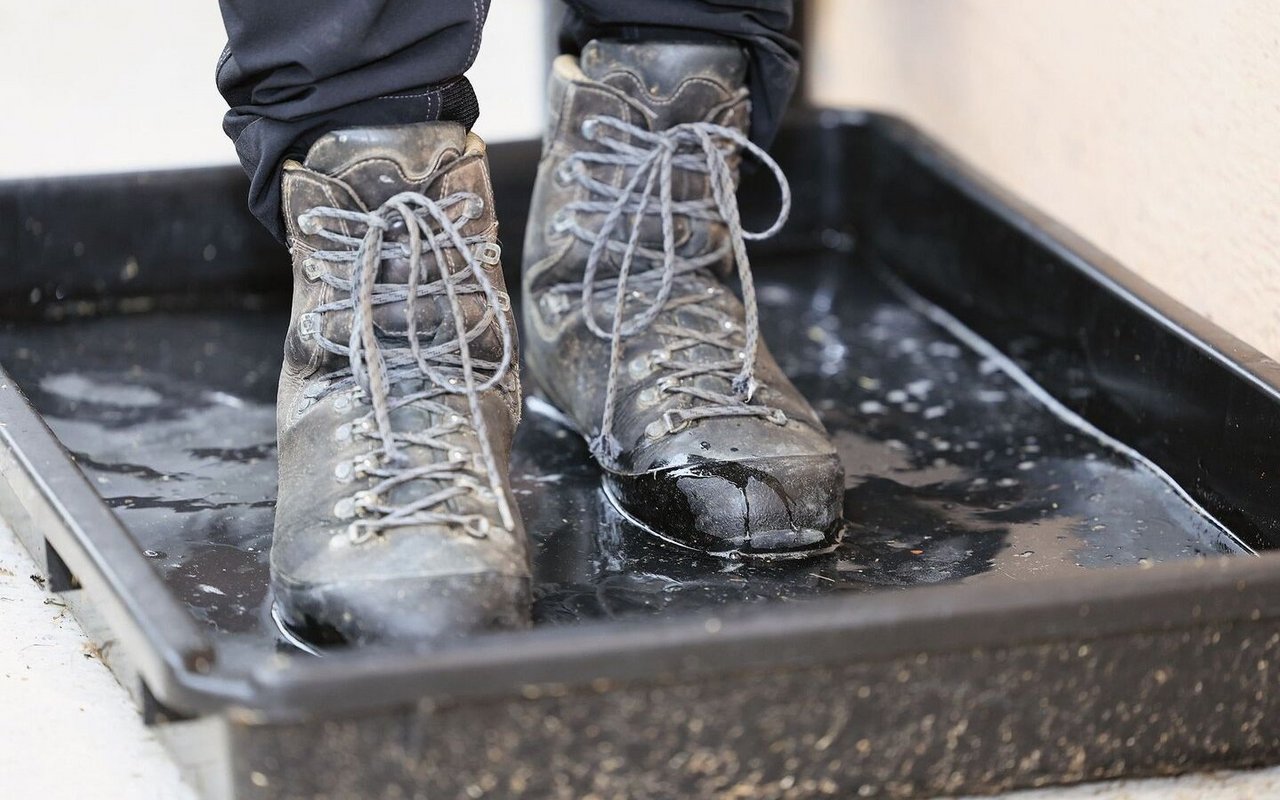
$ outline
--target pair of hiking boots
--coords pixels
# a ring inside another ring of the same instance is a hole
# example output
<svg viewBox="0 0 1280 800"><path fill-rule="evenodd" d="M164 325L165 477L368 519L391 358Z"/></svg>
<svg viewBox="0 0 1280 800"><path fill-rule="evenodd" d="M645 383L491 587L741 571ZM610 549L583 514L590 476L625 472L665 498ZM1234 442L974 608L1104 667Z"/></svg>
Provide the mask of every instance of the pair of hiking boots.
<svg viewBox="0 0 1280 800"><path fill-rule="evenodd" d="M586 438L602 469L604 490L622 514L677 545L728 557L794 557L831 549L836 536L844 480L834 448L811 407L787 380L761 340L745 241L773 234L790 206L787 184L776 164L744 135L749 111L745 56L734 45L598 42L553 64L547 128L524 249L523 304L526 373L570 426ZM505 285L484 144L456 123L434 122L396 127L337 131L317 141L304 159L284 166L283 198L294 271L294 298L278 400L280 484L270 572L278 612L290 627L335 635L350 643L419 641L527 624L530 602L529 546L507 476L511 447L523 405L515 322ZM774 171L782 194L782 213L767 232L744 231L735 201L738 167L745 153ZM735 273L742 300L723 281Z"/></svg>

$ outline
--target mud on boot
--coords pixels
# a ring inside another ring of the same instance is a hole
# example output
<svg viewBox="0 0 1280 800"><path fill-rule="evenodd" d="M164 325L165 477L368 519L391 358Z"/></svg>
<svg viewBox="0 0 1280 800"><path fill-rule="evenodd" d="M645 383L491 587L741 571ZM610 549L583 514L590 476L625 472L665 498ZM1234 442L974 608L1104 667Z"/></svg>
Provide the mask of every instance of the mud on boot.
<svg viewBox="0 0 1280 800"><path fill-rule="evenodd" d="M513 319L502 275L484 143L457 124L442 122L330 133L316 142L303 162L284 165L283 198L294 271L294 300L278 397L279 493L270 563L272 589L280 616L294 629L337 637L349 643L420 641L528 624L530 580L528 548L508 482L509 453L521 402Z"/></svg>
<svg viewBox="0 0 1280 800"><path fill-rule="evenodd" d="M833 548L839 533L844 476L834 448L812 407L787 380L759 336L755 297L745 241L769 237L785 222L790 202L788 184L777 164L744 134L749 114L745 55L733 44L593 42L579 59L563 55L552 68L549 121L526 237L523 275L526 365L552 404L586 437L604 472L605 490L624 514L667 540L719 556L801 557ZM758 159L777 179L782 210L766 231L746 231L740 222L735 195L742 155ZM734 273L742 286L741 301L723 282Z"/></svg>

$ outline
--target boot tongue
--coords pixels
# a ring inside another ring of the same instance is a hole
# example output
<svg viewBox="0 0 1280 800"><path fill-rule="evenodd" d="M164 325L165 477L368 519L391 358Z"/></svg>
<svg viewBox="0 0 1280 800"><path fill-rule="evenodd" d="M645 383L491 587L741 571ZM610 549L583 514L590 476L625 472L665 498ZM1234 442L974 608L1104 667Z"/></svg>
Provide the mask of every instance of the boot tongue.
<svg viewBox="0 0 1280 800"><path fill-rule="evenodd" d="M354 129L334 131L318 139L309 150L304 163L305 168L333 177L339 177L353 188L367 208L376 208L393 195L406 190L421 190L445 164L461 155L466 147L466 129L457 122L425 122L391 127Z"/></svg>
<svg viewBox="0 0 1280 800"><path fill-rule="evenodd" d="M748 60L741 48L731 43L678 42L630 43L613 40L593 40L583 49L579 62L581 70L589 79L625 92L650 112L653 130L662 130L677 124L704 120L713 109L733 97L744 86Z"/></svg>
<svg viewBox="0 0 1280 800"><path fill-rule="evenodd" d="M462 158L467 146L466 128L456 122L428 122L392 127L341 130L323 136L310 148L303 167L340 180L352 189L367 211L376 209L392 196L407 191L419 192L433 199L441 198L446 181L437 180L447 174L449 191L467 191L486 196L488 178L480 159ZM414 318L421 334L436 334L434 339L423 346L446 343L457 338L447 297L421 297L414 303ZM383 332L405 332L408 326L406 302L378 304L372 318ZM407 258L389 258L381 263L376 281L384 284L407 285L412 268ZM497 360L503 350L497 332L493 328L472 342L472 352L482 359ZM468 293L460 299L468 327L484 316L487 303L480 295ZM479 215L461 227L462 235L475 235L494 226L493 210L488 202ZM350 332L350 316L334 316L334 327L325 333L332 339L345 340ZM406 236L404 221L394 218L384 235L386 241L403 241ZM422 256L432 264L427 271L432 280L440 275L429 250ZM451 250L456 269L463 257Z"/></svg>

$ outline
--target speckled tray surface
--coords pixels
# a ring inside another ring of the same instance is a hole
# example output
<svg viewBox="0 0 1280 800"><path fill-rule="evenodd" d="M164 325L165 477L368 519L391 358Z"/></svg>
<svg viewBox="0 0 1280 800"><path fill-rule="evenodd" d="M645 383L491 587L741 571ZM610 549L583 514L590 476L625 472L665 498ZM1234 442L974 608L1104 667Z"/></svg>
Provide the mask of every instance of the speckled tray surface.
<svg viewBox="0 0 1280 800"><path fill-rule="evenodd" d="M1244 547L1153 469L1060 418L1001 368L908 305L849 254L822 251L774 257L757 265L765 336L779 351L785 369L821 412L847 469L845 543L831 556L773 565L701 557L662 543L618 515L601 491L598 471L581 441L531 401L513 458L513 475L526 526L535 542L538 625L717 609L734 604L960 581L1027 583L1080 570L1246 552ZM266 649L275 649L279 635L267 612L267 562L274 503L274 400L286 309L173 311L2 326L0 349L14 378L190 613L218 636L252 636Z"/></svg>

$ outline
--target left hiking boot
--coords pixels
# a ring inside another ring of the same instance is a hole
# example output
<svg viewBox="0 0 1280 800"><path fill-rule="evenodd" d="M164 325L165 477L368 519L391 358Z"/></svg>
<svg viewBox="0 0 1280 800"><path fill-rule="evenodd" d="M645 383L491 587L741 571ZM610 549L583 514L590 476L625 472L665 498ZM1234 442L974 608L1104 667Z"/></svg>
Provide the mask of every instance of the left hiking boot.
<svg viewBox="0 0 1280 800"><path fill-rule="evenodd" d="M352 644L421 644L528 625L531 583L527 542L508 479L509 456L521 405L514 320L503 280L485 145L456 122L425 122L411 125L341 130L322 136L302 161L285 163L281 190L294 268L294 300L278 394L279 489L269 573L276 612L285 625L309 637Z"/></svg>
<svg viewBox="0 0 1280 800"><path fill-rule="evenodd" d="M756 303L745 241L769 237L781 227L790 208L789 188L779 166L745 135L749 109L745 55L735 44L594 42L580 56L557 58L549 85L550 121L527 228L523 277L526 364L544 394L588 441L604 472L604 486L613 503L632 520L675 544L722 556L794 557L829 551L838 537L844 478L835 449L814 410L785 377L759 335ZM735 197L742 154L758 159L778 181L782 208L774 224L762 232L744 230ZM742 300L723 283L733 273L740 279Z"/></svg>

